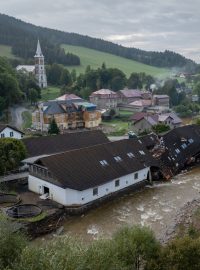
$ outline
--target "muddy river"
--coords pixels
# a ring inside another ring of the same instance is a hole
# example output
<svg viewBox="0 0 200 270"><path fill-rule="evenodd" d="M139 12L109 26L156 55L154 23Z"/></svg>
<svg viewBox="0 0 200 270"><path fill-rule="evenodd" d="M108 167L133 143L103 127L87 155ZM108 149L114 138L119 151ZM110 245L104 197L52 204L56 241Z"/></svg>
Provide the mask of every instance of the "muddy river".
<svg viewBox="0 0 200 270"><path fill-rule="evenodd" d="M174 218L179 210L185 203L194 199L200 197L200 168L194 168L189 172L183 173L173 178L170 182L156 183L152 186L148 186L137 192L130 193L112 201L107 203L96 209L92 210L86 214L79 217L74 217L69 220L66 220L64 224L64 234L67 233L80 237L85 241L89 241L103 237L109 237L119 228L125 225L132 225L136 224L149 226L155 233L158 238L162 238L169 226L173 224Z"/></svg>

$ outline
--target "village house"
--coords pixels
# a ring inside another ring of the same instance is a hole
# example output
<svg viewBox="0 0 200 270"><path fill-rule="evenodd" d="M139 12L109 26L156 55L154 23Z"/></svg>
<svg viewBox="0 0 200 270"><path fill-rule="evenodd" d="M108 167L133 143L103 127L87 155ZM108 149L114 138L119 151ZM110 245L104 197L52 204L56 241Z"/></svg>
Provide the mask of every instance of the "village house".
<svg viewBox="0 0 200 270"><path fill-rule="evenodd" d="M50 199L68 207L79 207L110 196L127 189L132 188L136 185L145 185L147 181L151 181L151 166L157 166L157 162L153 159L147 149L143 146L141 141L137 139L125 140L110 142L85 148L70 151L38 159L34 164L30 165L30 174L28 180L29 190L41 195L46 194Z"/></svg>
<svg viewBox="0 0 200 270"><path fill-rule="evenodd" d="M26 164L32 163L39 158L50 155L58 153L82 148L105 143L109 142L108 138L105 135L102 131L98 130L90 130L88 131L81 131L69 133L47 136L34 137L30 137L22 139L22 143L23 142L27 150L27 156L23 163Z"/></svg>
<svg viewBox="0 0 200 270"><path fill-rule="evenodd" d="M106 109L116 109L117 107L118 101L118 97L117 93L108 89L101 89L92 93L91 94L89 98L91 102L97 105L97 109L101 109L99 110Z"/></svg>
<svg viewBox="0 0 200 270"><path fill-rule="evenodd" d="M42 52L39 40L38 40L36 52L35 57L34 55L35 61L35 65L18 65L16 68L17 71L27 72L26 73L34 75L40 88L46 88L47 86L47 80L45 68L44 61L44 56L42 53Z"/></svg>
<svg viewBox="0 0 200 270"><path fill-rule="evenodd" d="M130 117L130 123L129 127L135 132L137 133L141 133L145 131L149 131L152 130L152 127L160 123L160 124L164 124L169 126L171 130L182 125L182 121L175 113L155 114L144 112L140 112L142 113L137 113Z"/></svg>
<svg viewBox="0 0 200 270"><path fill-rule="evenodd" d="M169 108L169 96L167 95L153 95L153 100L152 105L155 106L163 108Z"/></svg>
<svg viewBox="0 0 200 270"><path fill-rule="evenodd" d="M7 124L0 124L0 138L10 138L21 139L23 137L24 133L15 127L12 126Z"/></svg>
<svg viewBox="0 0 200 270"><path fill-rule="evenodd" d="M135 101L129 104L129 108L131 108L131 110L137 112L141 112L145 110L151 106L152 104L152 103L151 99L141 99L136 101Z"/></svg>
<svg viewBox="0 0 200 270"><path fill-rule="evenodd" d="M98 127L101 122L101 113L96 109L96 105L85 101L80 98L74 98L72 95L71 98L60 99L46 102L42 102L38 104L36 110L32 114L32 125L34 129L44 131L48 131L49 125L54 118L61 132L67 129L86 128L91 128Z"/></svg>
<svg viewBox="0 0 200 270"><path fill-rule="evenodd" d="M142 92L140 90L136 89L129 89L125 88L127 89L120 90L117 92L118 96L118 100L119 104L124 104L122 105L129 104L132 102L137 101L141 99L142 99Z"/></svg>
<svg viewBox="0 0 200 270"><path fill-rule="evenodd" d="M65 94L61 96L55 99L58 100L68 100L71 101L69 100L78 101L83 101L81 100L83 99L78 96L74 94Z"/></svg>

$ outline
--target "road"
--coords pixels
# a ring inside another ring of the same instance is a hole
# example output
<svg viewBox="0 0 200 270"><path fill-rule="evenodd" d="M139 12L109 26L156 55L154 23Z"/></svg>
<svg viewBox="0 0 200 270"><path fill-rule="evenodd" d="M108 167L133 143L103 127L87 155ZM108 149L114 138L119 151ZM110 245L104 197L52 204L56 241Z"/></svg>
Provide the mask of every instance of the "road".
<svg viewBox="0 0 200 270"><path fill-rule="evenodd" d="M10 108L11 116L12 119L11 124L19 129L23 129L23 121L22 114L24 111L28 111L28 109L22 106L21 106L18 105L14 106Z"/></svg>

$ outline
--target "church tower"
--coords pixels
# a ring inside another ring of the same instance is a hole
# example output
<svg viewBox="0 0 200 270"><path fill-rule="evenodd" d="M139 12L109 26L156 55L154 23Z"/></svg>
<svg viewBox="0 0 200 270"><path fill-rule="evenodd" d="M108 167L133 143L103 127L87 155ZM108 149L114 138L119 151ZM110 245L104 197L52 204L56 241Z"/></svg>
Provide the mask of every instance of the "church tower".
<svg viewBox="0 0 200 270"><path fill-rule="evenodd" d="M40 87L41 88L46 88L47 86L47 81L45 68L44 63L44 57L42 53L40 44L39 40L38 40L36 53L34 57L35 59L35 75L38 82L38 84Z"/></svg>

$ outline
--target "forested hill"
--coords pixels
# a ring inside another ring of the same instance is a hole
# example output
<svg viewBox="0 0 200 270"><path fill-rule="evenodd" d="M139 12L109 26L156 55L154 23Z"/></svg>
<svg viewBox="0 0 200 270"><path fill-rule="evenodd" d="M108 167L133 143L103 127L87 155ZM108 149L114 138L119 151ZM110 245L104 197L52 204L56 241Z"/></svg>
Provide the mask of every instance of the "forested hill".
<svg viewBox="0 0 200 270"><path fill-rule="evenodd" d="M104 40L81 35L74 33L69 33L37 26L30 24L6 15L0 14L0 44L12 46L12 52L17 56L27 59L32 58L35 52L35 48L38 37L41 42L46 59L50 63L54 62L66 64L69 62L69 65L78 65L80 61L78 57L72 54L65 55L64 50L59 46L62 44L66 44L80 46L93 49L104 52L110 53L119 56L138 61L139 62L158 67L179 67L185 69L186 71L190 71L196 68L196 63L189 59L187 59L181 55L170 51L160 52L149 52L134 48L127 48Z"/></svg>

